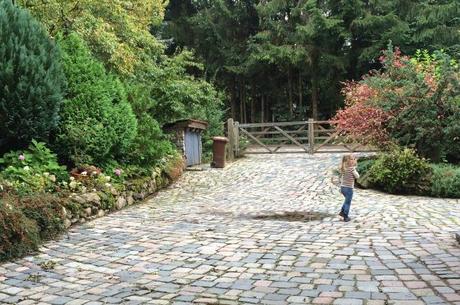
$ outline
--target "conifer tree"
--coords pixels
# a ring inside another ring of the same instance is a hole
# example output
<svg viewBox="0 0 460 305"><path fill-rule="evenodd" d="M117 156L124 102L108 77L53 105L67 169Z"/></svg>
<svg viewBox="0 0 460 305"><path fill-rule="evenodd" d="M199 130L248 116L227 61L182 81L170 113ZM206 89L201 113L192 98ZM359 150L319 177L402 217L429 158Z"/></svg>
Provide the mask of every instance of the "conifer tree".
<svg viewBox="0 0 460 305"><path fill-rule="evenodd" d="M0 149L0 153L8 150L27 146L32 139L47 141L53 129L58 124L58 113L60 104L63 98L63 90L65 83L65 77L58 61L59 59L58 50L40 24L25 10L17 7L9 0L0 2Z"/></svg>

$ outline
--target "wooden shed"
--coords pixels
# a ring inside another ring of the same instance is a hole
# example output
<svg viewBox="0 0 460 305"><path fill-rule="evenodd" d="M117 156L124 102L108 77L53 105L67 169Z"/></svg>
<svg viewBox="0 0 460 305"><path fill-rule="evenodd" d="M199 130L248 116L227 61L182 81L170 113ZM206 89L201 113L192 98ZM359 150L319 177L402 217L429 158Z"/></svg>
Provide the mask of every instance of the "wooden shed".
<svg viewBox="0 0 460 305"><path fill-rule="evenodd" d="M190 119L180 120L173 123L167 124L164 127L165 131L173 134L173 140L179 150L183 155L185 157L187 166L191 166L201 164L202 150L202 140L201 136L203 131L207 129L208 123L203 121L196 120Z"/></svg>

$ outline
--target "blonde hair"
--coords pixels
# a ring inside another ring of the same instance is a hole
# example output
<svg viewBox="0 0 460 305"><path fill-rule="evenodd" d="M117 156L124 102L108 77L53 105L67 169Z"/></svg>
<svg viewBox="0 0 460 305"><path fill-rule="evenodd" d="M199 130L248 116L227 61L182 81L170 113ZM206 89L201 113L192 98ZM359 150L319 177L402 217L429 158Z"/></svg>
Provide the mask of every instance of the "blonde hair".
<svg viewBox="0 0 460 305"><path fill-rule="evenodd" d="M350 163L354 158L355 157L351 154L347 154L349 155L344 155L342 159L340 170L343 175L344 172L346 167L348 167Z"/></svg>

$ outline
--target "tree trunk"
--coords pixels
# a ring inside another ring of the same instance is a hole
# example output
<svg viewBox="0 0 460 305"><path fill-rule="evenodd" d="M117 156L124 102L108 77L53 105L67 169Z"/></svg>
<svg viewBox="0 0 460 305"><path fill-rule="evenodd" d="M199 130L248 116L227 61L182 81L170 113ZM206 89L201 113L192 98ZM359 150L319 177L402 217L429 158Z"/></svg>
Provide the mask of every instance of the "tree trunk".
<svg viewBox="0 0 460 305"><path fill-rule="evenodd" d="M299 104L299 108L301 112L302 110L303 102L302 85L302 81L301 74L299 71L298 84L298 92ZM303 114L300 115L303 116Z"/></svg>
<svg viewBox="0 0 460 305"><path fill-rule="evenodd" d="M293 112L293 96L292 75L290 67L288 70L288 86L289 104L289 113L292 118Z"/></svg>
<svg viewBox="0 0 460 305"><path fill-rule="evenodd" d="M246 86L243 86L243 97L242 95L243 103L243 113L244 123L247 123L247 93Z"/></svg>
<svg viewBox="0 0 460 305"><path fill-rule="evenodd" d="M250 123L255 123L255 115L256 109L254 100L255 100L256 92L255 88L255 84L253 83L251 86L250 106Z"/></svg>
<svg viewBox="0 0 460 305"><path fill-rule="evenodd" d="M312 78L312 93L311 97L312 103L312 117L314 120L318 120L318 85L317 78L318 77L314 76Z"/></svg>
<svg viewBox="0 0 460 305"><path fill-rule="evenodd" d="M231 116L231 118L237 121L236 114L236 109L235 88L235 81L233 80L231 81L230 98Z"/></svg>
<svg viewBox="0 0 460 305"><path fill-rule="evenodd" d="M242 88L242 83L240 79L239 86L239 100L240 106L239 104L240 112L240 122L243 123L244 123L244 113L243 104L244 104Z"/></svg>
<svg viewBox="0 0 460 305"><path fill-rule="evenodd" d="M264 123L264 119L265 105L264 94L262 94L261 101L261 123Z"/></svg>
<svg viewBox="0 0 460 305"><path fill-rule="evenodd" d="M319 71L318 64L318 55L319 55L315 49L312 54L311 60L312 62L312 76L311 80L312 90L311 94L312 106L312 118L316 120L318 120L318 113L319 95L318 91L319 91L318 75Z"/></svg>

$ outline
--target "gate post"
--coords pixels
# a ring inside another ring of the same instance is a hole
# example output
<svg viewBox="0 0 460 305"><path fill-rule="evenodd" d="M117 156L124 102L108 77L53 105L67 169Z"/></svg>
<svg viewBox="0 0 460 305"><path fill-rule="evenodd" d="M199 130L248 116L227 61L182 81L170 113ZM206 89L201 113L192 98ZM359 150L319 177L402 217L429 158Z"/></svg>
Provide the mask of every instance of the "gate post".
<svg viewBox="0 0 460 305"><path fill-rule="evenodd" d="M314 119L310 118L309 117L308 124L308 138L309 150L310 154L313 154L314 152L315 142L314 123Z"/></svg>
<svg viewBox="0 0 460 305"><path fill-rule="evenodd" d="M227 156L229 161L233 161L235 156L235 149L234 151L235 145L235 139L234 126L234 122L232 118L229 118L227 121L227 134L229 141L229 145L227 145Z"/></svg>

